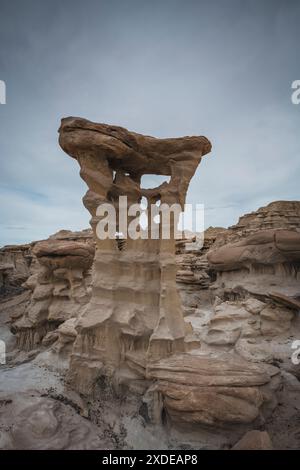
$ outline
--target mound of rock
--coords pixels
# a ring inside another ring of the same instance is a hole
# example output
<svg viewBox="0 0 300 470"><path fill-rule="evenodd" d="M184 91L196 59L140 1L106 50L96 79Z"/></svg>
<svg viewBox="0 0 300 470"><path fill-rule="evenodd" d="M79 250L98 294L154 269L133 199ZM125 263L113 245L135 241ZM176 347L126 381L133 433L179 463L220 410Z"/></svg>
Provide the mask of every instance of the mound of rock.
<svg viewBox="0 0 300 470"><path fill-rule="evenodd" d="M97 427L76 413L72 407L58 400L51 398L39 396L27 393L19 393L2 398L0 394L1 415L0 434L0 449L5 450L69 450L110 449L110 443L104 438L99 437Z"/></svg>

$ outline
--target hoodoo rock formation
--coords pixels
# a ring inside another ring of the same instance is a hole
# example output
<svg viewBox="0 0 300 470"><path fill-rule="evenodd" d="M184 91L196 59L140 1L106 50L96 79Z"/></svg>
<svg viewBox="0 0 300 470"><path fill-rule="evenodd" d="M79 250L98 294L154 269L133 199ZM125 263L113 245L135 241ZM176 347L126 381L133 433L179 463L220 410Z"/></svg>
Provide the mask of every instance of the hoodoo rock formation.
<svg viewBox="0 0 300 470"><path fill-rule="evenodd" d="M183 352L189 349L188 335L192 332L183 318L180 300L176 286L174 218L170 220L170 238L163 239L160 226L158 239L127 239L121 250L115 239L100 240L96 235L96 226L100 219L97 215L97 207L102 203L112 203L119 212L119 196L127 196L128 205L140 203L143 196L149 204L179 204L183 208L189 183L202 157L210 151L212 144L204 137L189 137L170 139L158 139L129 132L124 128L95 123L82 119L70 117L62 120L59 141L63 150L78 161L81 175L89 189L83 201L92 216L91 223L96 241L92 294L91 299L77 325L78 334L71 360L70 379L81 392L90 392L94 382L100 375L111 376L116 383L128 380L139 380L145 377L148 363L167 357L177 352ZM152 189L141 189L141 177L146 174L153 174L170 176L170 181Z"/></svg>
<svg viewBox="0 0 300 470"><path fill-rule="evenodd" d="M0 248L0 338L6 345L6 364L0 364L0 448L119 448L214 448L219 449L300 448L299 365L290 359L298 354L293 345L300 337L300 201L277 201L241 217L237 224L227 228L211 227L204 231L204 246L195 245L195 233L186 234L186 239L175 239L175 218L170 219L170 238L162 238L163 219L151 221L158 230L158 238L127 238L117 224L112 237L104 240L97 237L97 224L105 217L96 210L101 203L110 203L119 211L119 196L126 196L129 204L140 204L143 197L149 204L184 204L189 183L203 155L210 151L210 144L205 137L186 137L175 139L157 139L137 134L118 127L92 123L80 118L62 119L59 141L63 149L78 161L81 175L89 189L83 200L91 215L91 229L77 232L63 230L42 241ZM171 180L153 189L141 188L141 176L148 173L169 176Z"/></svg>
<svg viewBox="0 0 300 470"><path fill-rule="evenodd" d="M94 258L94 244L90 231L80 232L60 231L47 240L35 243L32 249L31 255L33 262L30 275L23 286L32 293L24 314L13 317L12 330L16 334L17 345L20 349L29 351L37 347L42 341L46 344L51 344L65 331L64 322L77 320L80 310L88 301L90 294L91 273L90 269ZM65 342L69 342L65 337Z"/></svg>

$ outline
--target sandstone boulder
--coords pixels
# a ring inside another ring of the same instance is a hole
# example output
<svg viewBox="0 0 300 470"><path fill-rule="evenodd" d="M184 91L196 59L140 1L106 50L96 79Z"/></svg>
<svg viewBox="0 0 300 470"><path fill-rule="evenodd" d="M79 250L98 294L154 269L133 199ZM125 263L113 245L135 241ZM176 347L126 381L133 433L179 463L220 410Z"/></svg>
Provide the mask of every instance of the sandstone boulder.
<svg viewBox="0 0 300 470"><path fill-rule="evenodd" d="M233 450L272 450L273 446L269 434L265 431L252 430L247 432L233 447Z"/></svg>
<svg viewBox="0 0 300 470"><path fill-rule="evenodd" d="M268 399L265 389L279 373L278 369L272 366L267 366L252 364L233 355L225 355L221 358L187 354L180 354L149 365L147 369L147 377L157 381L149 392L161 408L165 408L172 422L219 426L225 423L230 424L246 424L252 422L259 416L261 407Z"/></svg>

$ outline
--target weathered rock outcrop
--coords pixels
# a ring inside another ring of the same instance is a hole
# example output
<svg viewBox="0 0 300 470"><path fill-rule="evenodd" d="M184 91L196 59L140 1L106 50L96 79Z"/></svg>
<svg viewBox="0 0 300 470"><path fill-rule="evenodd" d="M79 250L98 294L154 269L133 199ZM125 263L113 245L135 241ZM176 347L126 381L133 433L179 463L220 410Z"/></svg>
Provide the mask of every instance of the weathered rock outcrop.
<svg viewBox="0 0 300 470"><path fill-rule="evenodd" d="M0 249L0 296L2 296L18 293L22 291L22 283L29 277L32 258L32 254L31 252L33 244L26 244L24 245L9 245Z"/></svg>
<svg viewBox="0 0 300 470"><path fill-rule="evenodd" d="M176 240L176 261L178 268L176 275L177 286L179 290L185 316L194 314L198 306L207 303L211 303L209 288L211 284L215 279L215 273L211 269L207 260L207 253L213 245L218 235L223 233L227 230L223 228L215 228L211 227L204 231L203 248L190 250L189 247L194 243L196 236L191 236L185 239Z"/></svg>
<svg viewBox="0 0 300 470"><path fill-rule="evenodd" d="M206 256L211 270L215 275L215 280L209 286L213 302L213 309L200 335L203 342L209 347L227 350L234 349L236 353L247 361L259 363L277 363L282 370L292 371L293 367L290 358L291 354L292 340L297 338L299 333L300 289L300 202L278 201L240 218L239 223L219 235Z"/></svg>
<svg viewBox="0 0 300 470"><path fill-rule="evenodd" d="M142 196L147 199L148 205L157 203L170 205L176 203L183 207L189 183L203 155L210 151L211 145L205 137L188 137L173 139L158 139L129 132L124 128L94 123L78 118L62 119L60 131L60 144L65 151L77 160L81 168L80 173L89 188L83 202L92 215L91 223L96 240L92 296L77 325L78 332L71 361L70 379L81 392L89 392L98 375L114 376L115 381L125 378L140 378L132 364L144 364L168 356L177 351L185 351L190 345L184 340L190 331L183 318L180 300L176 287L175 243L174 234L174 218L170 220L170 239L162 239L160 226L158 239L127 238L125 247L112 239L99 240L96 236L96 226L101 219L97 214L97 208L102 203L112 203L119 212L119 196L127 196L128 204L140 203ZM142 189L140 183L143 174L170 175L170 181L152 189Z"/></svg>
<svg viewBox="0 0 300 470"><path fill-rule="evenodd" d="M110 444L104 437L100 438L98 434L98 430L96 426L77 414L75 410L68 405L60 401L47 397L42 397L27 393L19 393L8 396L0 396L1 416L0 431L0 450L75 450L106 449L110 448Z"/></svg>
<svg viewBox="0 0 300 470"><path fill-rule="evenodd" d="M260 208L256 211L246 214L240 217L238 223L230 227L225 231L217 236L216 240L215 247L223 245L230 242L234 242L253 234L262 231L274 229L281 229L286 230L299 231L300 225L300 201L275 201L265 206Z"/></svg>
<svg viewBox="0 0 300 470"><path fill-rule="evenodd" d="M246 301L226 301L215 306L214 312L209 321L207 333L203 338L207 344L218 346L232 346L244 338L252 339L266 337L274 337L280 334L289 332L294 315L291 309L281 306L276 305L271 302L267 303L259 301L257 299L249 297Z"/></svg>
<svg viewBox="0 0 300 470"><path fill-rule="evenodd" d="M273 397L269 390L276 389L278 385L278 376L279 370L275 367L248 363L237 356L228 354L210 356L198 354L181 354L155 363L148 366L148 377L157 381L150 389L147 394L155 394L152 403L152 418L161 417L163 409L166 410L172 421L208 425L219 426L225 423L230 424L245 424L253 422L259 416L261 407L267 405L274 406Z"/></svg>
<svg viewBox="0 0 300 470"><path fill-rule="evenodd" d="M229 228L224 234L217 238L213 247L208 254L208 261L211 268L216 272L217 278L214 286L217 294L227 300L226 293L233 298L235 291L237 296L243 291L256 295L262 295L263 299L274 294L284 295L296 300L300 295L300 202L278 201L260 209L256 212L241 217L237 225Z"/></svg>
<svg viewBox="0 0 300 470"><path fill-rule="evenodd" d="M251 265L256 265L273 266L277 264L288 264L292 265L300 262L300 232L281 229L260 231L252 235L248 236L237 242L233 243L229 243L217 249L211 251L208 258L211 265L216 271L231 271L242 269L251 269Z"/></svg>
<svg viewBox="0 0 300 470"><path fill-rule="evenodd" d="M45 340L46 345L62 337L64 330L57 331L59 325L72 318L77 319L83 306L87 304L90 294L89 290L91 275L90 269L94 258L94 244L90 231L78 232L61 231L45 241L37 242L32 250L35 258L35 268L32 274L23 285L32 292L30 302L21 318L13 318L12 331L16 334L18 347L23 350L31 350Z"/></svg>

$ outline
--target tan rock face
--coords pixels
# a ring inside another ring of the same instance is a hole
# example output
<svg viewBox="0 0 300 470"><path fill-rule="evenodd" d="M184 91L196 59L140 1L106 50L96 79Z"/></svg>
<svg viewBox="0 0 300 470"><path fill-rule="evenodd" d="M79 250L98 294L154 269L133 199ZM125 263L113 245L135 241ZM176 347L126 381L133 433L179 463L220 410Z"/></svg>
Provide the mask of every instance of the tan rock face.
<svg viewBox="0 0 300 470"><path fill-rule="evenodd" d="M290 231L299 231L300 225L300 201L275 201L265 206L260 208L256 211L244 215L240 217L238 223L228 228L225 232L218 234L215 246L220 246L232 242L238 241L248 236L262 231L280 229Z"/></svg>
<svg viewBox="0 0 300 470"><path fill-rule="evenodd" d="M265 431L251 430L253 431L249 431L234 445L233 450L272 450L273 446L269 434Z"/></svg>
<svg viewBox="0 0 300 470"><path fill-rule="evenodd" d="M242 302L227 301L222 303L215 307L214 312L209 322L207 333L204 339L207 344L218 346L233 345L241 338L252 338L273 337L288 332L291 326L291 322L294 318L294 313L291 309L271 303L267 304L249 297L246 301Z"/></svg>
<svg viewBox="0 0 300 470"><path fill-rule="evenodd" d="M22 283L27 279L30 273L30 269L32 258L31 251L33 247L29 244L24 245L6 246L0 249L0 296L18 293L22 290L21 287Z"/></svg>
<svg viewBox="0 0 300 470"><path fill-rule="evenodd" d="M33 252L38 259L41 265L45 266L53 270L60 269L72 269L77 268L88 269L91 265L91 260L93 260L94 252L94 247L84 242L52 239L37 244L34 249Z"/></svg>
<svg viewBox="0 0 300 470"><path fill-rule="evenodd" d="M75 342L70 374L71 381L82 391L87 391L94 380L95 370L106 375L113 375L121 368L130 368L131 363L143 363L165 357L177 351L184 351L186 330L179 297L176 286L175 241L173 235L169 240L162 239L160 234L159 239L127 239L120 250L120 244L111 239L103 240L96 239L92 297L77 326L79 334ZM158 139L137 134L120 127L98 124L79 118L62 119L59 141L62 148L79 162L81 176L87 184L89 189L83 201L92 216L91 224L96 236L96 226L99 220L96 211L100 203L111 202L119 211L119 195L127 196L128 204L140 203L142 196L147 199L148 204L161 203L178 203L183 206L189 183L203 155L210 151L211 145L205 137L188 137L173 139ZM152 189L141 189L141 177L145 174L170 175L170 181ZM86 367L87 363L91 370L90 381ZM98 370L101 363L103 370Z"/></svg>
<svg viewBox="0 0 300 470"><path fill-rule="evenodd" d="M208 259L212 267L218 271L227 271L248 268L252 265L265 265L265 266L288 263L300 263L300 232L284 230L272 230L260 231L255 234L242 239L241 241L227 244L222 247L211 251L208 255Z"/></svg>
<svg viewBox="0 0 300 470"><path fill-rule="evenodd" d="M240 218L238 223L219 235L207 255L209 266L216 274L216 280L213 286L217 295L226 300L233 300L237 297L254 294L263 300L270 299L295 310L299 309L300 287L300 201L278 201Z"/></svg>
<svg viewBox="0 0 300 470"><path fill-rule="evenodd" d="M1 397L1 421L5 423L0 432L0 449L11 450L16 449L29 450L51 450L55 449L68 450L106 449L110 447L103 437L99 439L97 427L85 419L79 416L71 407L51 398L46 398L23 393L19 393L16 395Z"/></svg>
<svg viewBox="0 0 300 470"><path fill-rule="evenodd" d="M233 355L225 354L221 357L217 356L210 357L203 355L180 354L149 365L147 371L148 378L156 379L156 383L151 390L152 394L162 394L162 399L156 398L156 403L167 411L172 421L206 425L237 424L245 424L253 422L259 415L261 406L268 399L265 390L279 371L276 367L251 364ZM159 417L159 412L155 413Z"/></svg>
<svg viewBox="0 0 300 470"><path fill-rule="evenodd" d="M32 251L35 261L35 269L23 286L32 292L30 302L21 318L17 318L12 325L12 331L16 334L18 347L23 350L29 350L38 346L46 335L44 345L50 344L59 337L58 333L50 336L50 332L56 330L59 325L71 318L77 319L82 308L88 301L91 275L90 270L94 256L94 244L90 231L76 233L68 232L59 233L45 241L36 243Z"/></svg>

